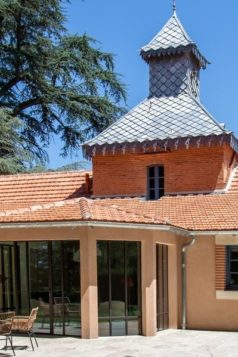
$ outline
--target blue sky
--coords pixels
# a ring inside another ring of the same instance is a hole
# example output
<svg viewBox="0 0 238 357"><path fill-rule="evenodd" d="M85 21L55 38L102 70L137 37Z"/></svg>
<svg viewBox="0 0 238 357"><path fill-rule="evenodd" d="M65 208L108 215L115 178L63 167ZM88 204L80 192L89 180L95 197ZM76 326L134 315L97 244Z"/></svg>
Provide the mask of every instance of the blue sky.
<svg viewBox="0 0 238 357"><path fill-rule="evenodd" d="M70 33L87 34L101 42L97 45L103 50L115 54L116 72L121 74L123 83L127 86L128 98L127 105L130 109L148 95L148 68L139 55L140 48L148 42L162 27L172 14L172 0L73 0L66 7L68 21L66 25ZM200 50L211 63L206 70L201 72L201 101L218 122L226 123L226 127L238 135L238 4L237 0L218 1L214 0L177 0L177 14L191 38L196 42ZM58 139L48 149L50 160L49 167L58 167L82 159L80 151L72 156L64 159L60 158L60 143Z"/></svg>

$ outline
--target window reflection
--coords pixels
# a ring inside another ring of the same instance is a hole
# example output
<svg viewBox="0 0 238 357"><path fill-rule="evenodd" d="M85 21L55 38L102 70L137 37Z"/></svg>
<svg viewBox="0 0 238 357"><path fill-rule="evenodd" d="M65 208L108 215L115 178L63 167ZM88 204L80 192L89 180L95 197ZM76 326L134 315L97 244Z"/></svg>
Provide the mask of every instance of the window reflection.
<svg viewBox="0 0 238 357"><path fill-rule="evenodd" d="M136 242L126 242L98 241L98 251L100 251L100 256L98 253L98 293L99 329L100 336L110 336L136 334L140 334L140 321L141 317L140 298L140 243Z"/></svg>
<svg viewBox="0 0 238 357"><path fill-rule="evenodd" d="M80 320L80 275L79 250L79 241L56 241L52 242L42 241L36 242L0 243L0 311L14 310L19 315L28 315L31 308L39 306L39 317L35 326L37 332L64 335L71 335L80 336L81 331Z"/></svg>

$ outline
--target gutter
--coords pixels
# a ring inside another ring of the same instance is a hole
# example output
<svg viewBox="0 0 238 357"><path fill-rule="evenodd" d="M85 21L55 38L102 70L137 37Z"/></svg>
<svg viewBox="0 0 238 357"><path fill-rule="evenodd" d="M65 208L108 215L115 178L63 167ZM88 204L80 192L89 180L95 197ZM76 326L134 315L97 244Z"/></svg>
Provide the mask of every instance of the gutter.
<svg viewBox="0 0 238 357"><path fill-rule="evenodd" d="M186 237L191 237L191 233L184 229L173 226L166 225L144 224L123 223L111 222L89 221L66 221L62 222L43 222L21 223L0 223L0 229L12 229L16 228L20 229L35 228L61 228L66 227L70 228L83 227L109 227L113 228L136 229L153 230L168 231Z"/></svg>
<svg viewBox="0 0 238 357"><path fill-rule="evenodd" d="M187 249L194 245L196 240L196 239L195 235L190 242L184 245L183 244L182 251L182 329L185 330L186 330L187 318L187 298L186 289L187 283L186 264L186 255Z"/></svg>
<svg viewBox="0 0 238 357"><path fill-rule="evenodd" d="M165 231L169 231L187 237L201 236L208 235L212 236L217 235L231 235L238 236L238 229L234 230L203 230L205 231L192 230L164 224L162 225L157 224L153 224L123 223L116 222L94 221L85 221L56 221L42 222L20 223L0 223L0 229L23 228L47 228L68 227L72 227L72 228L85 226L92 227L108 227L116 228L135 229L158 230Z"/></svg>

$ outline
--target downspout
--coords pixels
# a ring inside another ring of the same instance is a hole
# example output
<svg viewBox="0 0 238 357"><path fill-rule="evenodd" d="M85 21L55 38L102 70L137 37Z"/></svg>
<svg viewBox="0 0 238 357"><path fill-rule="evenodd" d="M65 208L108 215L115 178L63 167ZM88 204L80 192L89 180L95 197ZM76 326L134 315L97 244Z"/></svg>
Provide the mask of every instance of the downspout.
<svg viewBox="0 0 238 357"><path fill-rule="evenodd" d="M182 249L182 329L185 330L186 330L187 318L187 304L186 287L187 283L186 282L187 275L186 277L186 255L187 249L194 245L195 241L196 241L196 237L193 237L192 241L191 241L183 246Z"/></svg>

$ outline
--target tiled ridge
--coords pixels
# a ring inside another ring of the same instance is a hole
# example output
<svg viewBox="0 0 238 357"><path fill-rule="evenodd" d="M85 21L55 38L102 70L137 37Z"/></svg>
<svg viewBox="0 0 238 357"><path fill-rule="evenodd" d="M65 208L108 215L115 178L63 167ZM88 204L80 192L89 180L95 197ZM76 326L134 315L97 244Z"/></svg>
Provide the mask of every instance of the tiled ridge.
<svg viewBox="0 0 238 357"><path fill-rule="evenodd" d="M34 205L22 208L0 211L0 220L4 221L6 217L8 222L26 221L27 216L29 221L37 221L37 216L40 221L59 220L67 220L67 217L63 213L61 216L61 212L72 212L69 216L68 220L84 220L107 221L142 223L167 224L169 222L164 220L156 214L143 212L142 214L137 207L139 199L119 200L118 199L116 205L114 200L93 200L82 197L80 198L72 199L44 204Z"/></svg>
<svg viewBox="0 0 238 357"><path fill-rule="evenodd" d="M115 209L115 210L123 212L123 213L136 215L142 217L146 218L144 219L149 219L153 222L151 223L164 224L169 224L169 221L164 219L160 217L156 214L142 213L141 214L139 210L136 210L136 207L134 208L136 201L140 201L136 198L130 198L132 199L127 199L132 202L131 208L130 208L123 206L120 207L120 205L114 203L112 204L111 205L112 200L108 200L108 201L110 204L106 203L107 201L107 200L99 200L94 202L98 202L100 206L109 207L111 208L109 209ZM125 202L127 201L122 199L121 202Z"/></svg>
<svg viewBox="0 0 238 357"><path fill-rule="evenodd" d="M90 207L90 202L89 200L85 198L82 198L76 201L79 202L80 209L82 217L82 219L86 219L85 220L92 218L92 213Z"/></svg>

